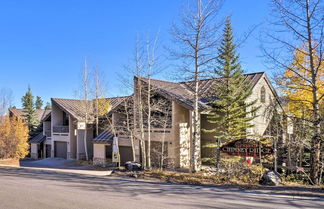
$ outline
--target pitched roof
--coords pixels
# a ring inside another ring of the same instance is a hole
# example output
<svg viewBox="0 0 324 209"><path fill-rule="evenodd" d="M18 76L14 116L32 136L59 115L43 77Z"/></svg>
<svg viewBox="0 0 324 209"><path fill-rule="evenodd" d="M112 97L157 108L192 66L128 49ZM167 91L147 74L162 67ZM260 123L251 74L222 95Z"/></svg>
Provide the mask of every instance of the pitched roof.
<svg viewBox="0 0 324 209"><path fill-rule="evenodd" d="M51 110L49 109L37 109L35 112L36 120L40 122L46 117L50 114ZM26 113L25 114L25 109L19 109L13 108L9 108L9 112L11 112L14 116L18 117L23 118L23 117Z"/></svg>
<svg viewBox="0 0 324 209"><path fill-rule="evenodd" d="M160 94L161 94L172 99L176 99L178 102L187 107L190 108L193 106L194 99L194 95L193 92L188 89L183 83L179 83L167 81L158 80L154 79L150 79L152 88L158 90ZM145 82L148 82L148 78L138 77L137 78ZM200 109L201 108L205 108L206 104L199 102Z"/></svg>
<svg viewBox="0 0 324 209"><path fill-rule="evenodd" d="M86 105L85 100L69 99L55 98L50 99L63 110L65 111L73 117L77 119L82 121L85 118L87 109L88 107L88 113L90 113L89 118L90 116L90 120L93 119L92 116L94 110L93 106L94 104L94 100L92 100L88 101L88 105ZM123 97L103 98L109 102L111 106L111 110L115 109L127 96Z"/></svg>
<svg viewBox="0 0 324 209"><path fill-rule="evenodd" d="M111 106L111 110L115 109L122 101L125 101L123 100L129 98L132 96L123 96L121 97L117 97L105 98L105 100L108 100Z"/></svg>
<svg viewBox="0 0 324 209"><path fill-rule="evenodd" d="M194 104L194 81L180 82L174 82L158 80L154 79L150 79L151 81L151 85L153 89L157 89L161 94L176 100L180 103L188 108L192 109ZM198 94L200 95L200 100L198 103L200 109L206 109L209 107L207 103L207 99L214 87L216 83L220 81L223 78L216 78L214 79L205 79L199 81L199 90ZM244 74L245 80L251 82L253 88L260 79L265 72L259 72L257 73ZM149 82L147 78L139 77L135 77L145 82Z"/></svg>
<svg viewBox="0 0 324 209"><path fill-rule="evenodd" d="M112 142L113 140L114 135L109 131L107 130L105 130L92 140L95 143L105 143Z"/></svg>
<svg viewBox="0 0 324 209"><path fill-rule="evenodd" d="M198 94L199 94L201 98L205 98L209 96L212 90L213 92L215 84L219 83L223 78L216 78L214 79L208 79L200 80L199 83L199 90ZM265 72L257 72L259 73L254 73L244 74L245 78L244 77L244 81L249 81L251 84L253 88L260 79L264 73ZM189 81L185 82L180 82L186 85L191 91L194 91L194 81Z"/></svg>
<svg viewBox="0 0 324 209"><path fill-rule="evenodd" d="M39 143L43 142L46 138L45 134L44 136L43 133L39 133L39 134L32 138L29 142L32 143Z"/></svg>
<svg viewBox="0 0 324 209"><path fill-rule="evenodd" d="M43 114L41 118L41 121L45 120L47 117L51 115L51 109L45 109Z"/></svg>
<svg viewBox="0 0 324 209"><path fill-rule="evenodd" d="M91 112L92 110L92 103L90 100L87 106L84 100L70 99L55 98L51 98L52 102L59 106L61 109L65 111L73 117L77 119L80 119L85 118L87 107L88 105L89 111L87 112Z"/></svg>

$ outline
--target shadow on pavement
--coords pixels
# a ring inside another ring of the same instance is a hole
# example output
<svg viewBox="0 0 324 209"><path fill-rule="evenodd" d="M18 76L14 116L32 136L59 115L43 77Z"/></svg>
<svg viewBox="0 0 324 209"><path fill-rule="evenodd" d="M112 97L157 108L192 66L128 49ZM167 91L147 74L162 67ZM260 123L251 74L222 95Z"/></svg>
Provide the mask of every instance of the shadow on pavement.
<svg viewBox="0 0 324 209"><path fill-rule="evenodd" d="M75 160L68 160L60 158L44 158L46 159L38 160L20 160L19 162L21 167L27 167L46 168L65 169L71 169L84 170L88 170L91 168L88 166L84 166L77 164L77 161Z"/></svg>

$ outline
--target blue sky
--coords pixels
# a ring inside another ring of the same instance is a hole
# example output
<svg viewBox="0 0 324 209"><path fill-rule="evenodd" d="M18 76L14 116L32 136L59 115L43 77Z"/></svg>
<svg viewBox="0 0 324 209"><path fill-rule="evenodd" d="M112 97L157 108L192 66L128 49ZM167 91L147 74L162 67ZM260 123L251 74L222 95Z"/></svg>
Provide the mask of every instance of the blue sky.
<svg viewBox="0 0 324 209"><path fill-rule="evenodd" d="M41 96L45 101L50 101L50 97L75 98L75 92L79 87L83 61L86 56L91 66L98 66L103 71L108 90L110 96L118 96L122 91L119 86L117 73L123 72L123 65L127 64L134 46L135 39L137 34L154 33L160 29L160 40L163 45L170 45L171 37L169 33L171 23L179 18L182 5L188 2L187 0L125 0L121 1L93 0L31 0L27 1L21 0L0 0L0 88L10 88L13 93L13 104L20 108L20 99L30 84L33 94ZM258 37L270 10L268 0L226 0L222 9L221 18L231 14L235 36L239 38L252 27L262 23L239 50L243 67L248 72L266 71L260 51Z"/></svg>

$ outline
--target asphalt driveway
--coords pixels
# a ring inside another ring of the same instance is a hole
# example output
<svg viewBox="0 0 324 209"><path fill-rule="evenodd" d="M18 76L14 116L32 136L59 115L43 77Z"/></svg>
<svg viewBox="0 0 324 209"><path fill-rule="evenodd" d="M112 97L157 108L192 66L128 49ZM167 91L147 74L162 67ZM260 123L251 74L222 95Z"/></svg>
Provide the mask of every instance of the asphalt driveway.
<svg viewBox="0 0 324 209"><path fill-rule="evenodd" d="M113 177L98 177L87 175L59 173L43 170L37 170L28 168L8 167L0 167L0 208L128 208L232 208L324 208L324 198L310 195L306 196L298 196L275 194L270 193L266 194L259 192L250 192L239 188L221 187L211 187L173 184L145 181L139 181L135 179L125 179Z"/></svg>
<svg viewBox="0 0 324 209"><path fill-rule="evenodd" d="M20 166L23 167L27 167L46 168L67 169L76 169L80 170L85 169L89 169L89 167L87 166L78 165L76 160L68 160L60 158L44 158L46 159L36 160L20 160Z"/></svg>

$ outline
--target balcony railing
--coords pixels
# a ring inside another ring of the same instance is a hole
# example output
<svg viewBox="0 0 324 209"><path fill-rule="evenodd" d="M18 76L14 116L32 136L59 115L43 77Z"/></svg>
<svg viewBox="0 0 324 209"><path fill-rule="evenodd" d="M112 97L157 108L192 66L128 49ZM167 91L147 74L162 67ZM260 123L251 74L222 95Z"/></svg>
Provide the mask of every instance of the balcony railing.
<svg viewBox="0 0 324 209"><path fill-rule="evenodd" d="M69 126L53 126L53 133L69 133Z"/></svg>
<svg viewBox="0 0 324 209"><path fill-rule="evenodd" d="M166 133L166 134L170 133L172 129L170 128L164 128L166 129L162 128L154 128L152 127L150 132L153 133ZM148 132L148 129L146 128L145 127L144 132Z"/></svg>

